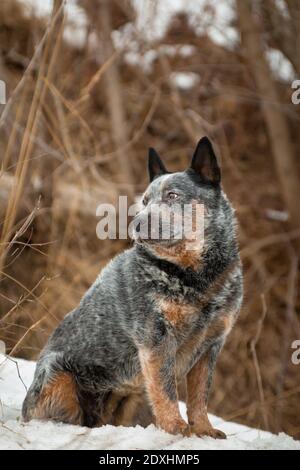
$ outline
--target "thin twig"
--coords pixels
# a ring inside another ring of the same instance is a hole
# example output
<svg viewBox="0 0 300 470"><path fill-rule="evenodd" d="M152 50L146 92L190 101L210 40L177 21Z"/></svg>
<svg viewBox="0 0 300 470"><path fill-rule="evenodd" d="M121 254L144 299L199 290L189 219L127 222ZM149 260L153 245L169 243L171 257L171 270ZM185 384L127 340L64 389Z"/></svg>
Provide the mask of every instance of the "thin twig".
<svg viewBox="0 0 300 470"><path fill-rule="evenodd" d="M269 424L265 406L265 399L262 381L261 373L257 356L256 350L256 346L260 337L264 320L267 312L266 304L264 294L261 297L263 309L261 317L258 322L258 326L257 331L255 337L251 340L250 346L253 358L254 365L256 373L258 387L261 405L261 409L263 417L265 427L269 430Z"/></svg>
<svg viewBox="0 0 300 470"><path fill-rule="evenodd" d="M26 393L28 389L21 376L19 368L18 362L10 357L11 356L6 355L5 358L5 359L0 365L0 367L4 364L6 360L10 360L11 362L15 363L17 370L18 376L24 387L26 391Z"/></svg>

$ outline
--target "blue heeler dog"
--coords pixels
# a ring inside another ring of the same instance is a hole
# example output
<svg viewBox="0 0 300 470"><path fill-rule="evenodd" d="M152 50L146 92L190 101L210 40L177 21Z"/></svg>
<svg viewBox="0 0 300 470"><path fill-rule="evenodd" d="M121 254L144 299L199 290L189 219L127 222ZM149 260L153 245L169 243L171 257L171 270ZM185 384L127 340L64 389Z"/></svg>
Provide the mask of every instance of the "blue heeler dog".
<svg viewBox="0 0 300 470"><path fill-rule="evenodd" d="M49 419L92 427L107 424L128 426L138 424L145 426L152 422L169 433L224 438L224 433L213 428L207 416L207 402L213 369L218 355L237 317L242 301L242 270L236 236L234 212L221 187L221 174L213 148L206 136L198 143L189 168L183 172L169 173L154 149L150 149L149 158L150 184L144 193L143 208L136 218L143 224L153 204L172 206L198 203L204 205L204 240L198 249L188 249L186 238L176 239L170 235L170 240L137 236L134 246L112 260L84 296L77 308L66 316L51 336L38 361L33 382L24 401L22 413L24 419ZM186 394L188 425L181 416L178 405L178 388L182 382L186 384Z"/></svg>

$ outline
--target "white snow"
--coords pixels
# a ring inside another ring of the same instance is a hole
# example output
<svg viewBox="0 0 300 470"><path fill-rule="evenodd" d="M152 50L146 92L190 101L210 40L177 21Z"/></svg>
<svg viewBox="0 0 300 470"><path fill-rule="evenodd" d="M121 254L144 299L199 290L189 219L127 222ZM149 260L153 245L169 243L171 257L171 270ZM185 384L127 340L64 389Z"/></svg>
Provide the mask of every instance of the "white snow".
<svg viewBox="0 0 300 470"><path fill-rule="evenodd" d="M88 25L88 21L84 10L78 5L76 0L68 0L66 4L66 24L63 35L65 40L70 44L78 48L82 48L85 44ZM30 16L34 15L37 17L47 17L51 15L53 6L53 0L19 0L24 6L25 12Z"/></svg>
<svg viewBox="0 0 300 470"><path fill-rule="evenodd" d="M137 11L137 25L129 23L119 30L113 32L113 39L116 47L126 50L125 57L128 62L135 65L139 64L146 72L151 71L153 61L157 58L157 52L151 50L142 55L137 49L138 45L134 38L136 25L139 34L146 40L155 40L162 37L166 31L172 16L179 12L186 12L198 35L207 34L213 42L229 49L233 48L238 44L239 36L237 29L233 26L235 18L234 0L163 0L155 4L150 0L133 0ZM74 47L81 48L85 45L87 36L88 22L85 11L75 0L68 0L66 4L66 16L67 20L64 35L65 40ZM283 81L292 81L295 76L293 66L279 50L268 48L267 57L274 76ZM54 0L20 0L24 5L28 14L43 17L50 16ZM276 0L283 14L287 14L282 0ZM92 50L97 50L97 42L93 36L90 45ZM165 46L169 48L168 55L173 55L177 52L170 46ZM182 50L182 57L186 54ZM187 55L192 53L190 49ZM193 46L186 45L191 49Z"/></svg>
<svg viewBox="0 0 300 470"><path fill-rule="evenodd" d="M122 450L129 449L155 450L153 449L194 450L211 449L215 450L222 449L283 449L300 450L300 441L296 441L281 432L278 436L234 423L226 422L212 415L211 420L215 426L227 433L227 440L215 440L211 438L199 438L195 437L185 438L168 434L152 425L144 429L139 426L129 428L123 427L115 427L110 425L92 429L48 421L39 421L35 420L28 423L23 423L20 418L20 413L22 402L26 393L25 386L29 386L33 378L35 363L19 359L11 359L0 353L0 449L86 449L105 450L118 449ZM185 406L181 402L181 411L185 418Z"/></svg>
<svg viewBox="0 0 300 470"><path fill-rule="evenodd" d="M271 48L266 51L266 56L274 76L278 79L287 82L292 82L296 77L294 69L290 61L285 57L281 51Z"/></svg>
<svg viewBox="0 0 300 470"><path fill-rule="evenodd" d="M191 23L195 26L198 33L203 34L207 33L215 43L229 47L233 47L236 43L238 39L238 35L235 29L230 25L234 18L234 5L233 0L164 0L156 3L155 8L150 0L133 0L138 12L138 20L137 25L139 30L150 40L163 37L169 24L171 16L182 11L188 14Z"/></svg>
<svg viewBox="0 0 300 470"><path fill-rule="evenodd" d="M173 72L170 78L172 83L177 87L182 90L188 90L193 87L199 82L200 78L198 74L191 72Z"/></svg>

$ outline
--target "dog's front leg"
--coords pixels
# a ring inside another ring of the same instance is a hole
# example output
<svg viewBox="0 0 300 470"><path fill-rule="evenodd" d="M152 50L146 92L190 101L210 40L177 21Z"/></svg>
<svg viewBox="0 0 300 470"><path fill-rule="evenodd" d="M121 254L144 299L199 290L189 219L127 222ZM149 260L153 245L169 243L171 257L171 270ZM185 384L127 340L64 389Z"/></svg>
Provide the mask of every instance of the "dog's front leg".
<svg viewBox="0 0 300 470"><path fill-rule="evenodd" d="M198 361L187 375L187 411L188 419L191 429L191 433L193 433L200 437L207 435L216 438L226 438L226 435L221 431L213 428L208 418L207 411L207 404L212 375L213 370L217 356L222 344L221 342L216 342Z"/></svg>
<svg viewBox="0 0 300 470"><path fill-rule="evenodd" d="M182 434L186 436L190 434L189 426L182 418L179 411L177 390L175 372L175 361L176 349L174 339L166 337L158 346L150 347L140 347L139 354L142 372L144 376L146 388L156 421L156 425L166 431L172 434Z"/></svg>

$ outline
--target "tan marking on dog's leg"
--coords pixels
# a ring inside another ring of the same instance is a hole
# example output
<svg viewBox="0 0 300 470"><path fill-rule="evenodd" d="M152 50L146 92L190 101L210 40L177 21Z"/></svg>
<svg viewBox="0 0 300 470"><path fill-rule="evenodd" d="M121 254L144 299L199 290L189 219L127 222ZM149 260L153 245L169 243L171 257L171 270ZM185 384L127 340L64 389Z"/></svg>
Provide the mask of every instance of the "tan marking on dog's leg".
<svg viewBox="0 0 300 470"><path fill-rule="evenodd" d="M191 427L191 432L200 437L206 435L216 438L225 438L226 436L223 432L213 428L208 418L207 411L207 388L209 368L208 363L208 358L206 355L199 360L188 374L187 377L187 410L188 420Z"/></svg>
<svg viewBox="0 0 300 470"><path fill-rule="evenodd" d="M232 328L234 321L234 313L228 312L230 313L224 314L213 321L208 327L205 333L205 339L211 339L222 336L226 337L228 335Z"/></svg>
<svg viewBox="0 0 300 470"><path fill-rule="evenodd" d="M138 412L138 410L142 403L142 400L140 396L136 394L132 394L123 398L118 408L115 413L114 420L114 425L119 426L126 426L128 427L134 425L134 419Z"/></svg>
<svg viewBox="0 0 300 470"><path fill-rule="evenodd" d="M112 391L108 399L105 404L105 408L101 414L101 422L104 424L113 424L114 417L114 413L115 413L123 398L123 395L120 394L116 392Z"/></svg>
<svg viewBox="0 0 300 470"><path fill-rule="evenodd" d="M182 418L179 412L177 390L176 391L176 400L171 400L164 389L164 386L162 382L161 371L163 362L163 358L156 352L144 349L140 349L139 354L142 371L144 375L146 387L156 420L156 425L168 432L172 434L178 434L189 435L189 428L186 422ZM168 371L174 375L174 382L175 380L175 371Z"/></svg>
<svg viewBox="0 0 300 470"><path fill-rule="evenodd" d="M177 384L178 396L179 400L185 402L186 402L187 396L187 385L186 376L183 376L182 378L181 376Z"/></svg>
<svg viewBox="0 0 300 470"><path fill-rule="evenodd" d="M75 381L71 374L66 372L60 372L55 375L55 377L44 386L42 390L36 407L33 411L31 418L34 419L50 419L75 424L81 424L82 420L82 411L78 400Z"/></svg>

